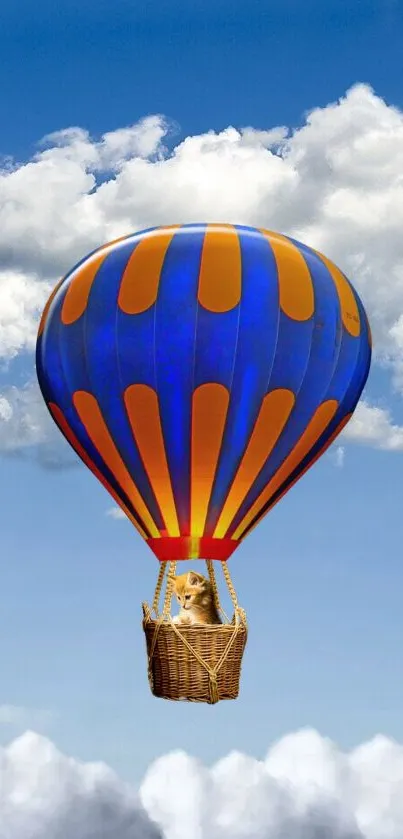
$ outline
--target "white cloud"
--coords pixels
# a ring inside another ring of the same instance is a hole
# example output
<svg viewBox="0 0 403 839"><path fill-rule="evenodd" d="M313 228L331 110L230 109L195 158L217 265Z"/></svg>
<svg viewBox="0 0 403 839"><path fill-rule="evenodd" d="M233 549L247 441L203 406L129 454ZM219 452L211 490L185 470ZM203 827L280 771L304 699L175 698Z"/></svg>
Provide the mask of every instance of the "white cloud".
<svg viewBox="0 0 403 839"><path fill-rule="evenodd" d="M36 342L37 325L41 312L50 293L51 287L50 283L40 281L37 276L24 273L20 270L0 270L0 357L4 359L11 359L24 350L33 350Z"/></svg>
<svg viewBox="0 0 403 839"><path fill-rule="evenodd" d="M163 829L165 839L264 839L382 839L400 839L403 834L403 810L400 791L403 778L403 748L389 740L379 737L348 754L341 753L335 745L314 731L307 730L285 737L271 748L264 762L236 752L232 753L208 770L181 751L162 758L151 766L141 788L141 798L147 811Z"/></svg>
<svg viewBox="0 0 403 839"><path fill-rule="evenodd" d="M102 197L106 185L115 183L129 164L141 166L148 157L152 159L164 150L159 141L167 130L163 118L156 116L144 120L137 125L105 134L100 141L93 141L84 129L72 128L49 135L43 142L46 147L25 164L6 167L0 175L0 225L6 225L0 232L0 264L40 276L55 279L62 274L87 252L115 235L121 228L119 201L105 208ZM131 187L137 189L135 176Z"/></svg>
<svg viewBox="0 0 403 839"><path fill-rule="evenodd" d="M6 839L144 839L314 839L401 839L403 832L403 808L401 792L403 780L403 746L380 735L348 753L341 752L336 745L313 730L303 730L284 737L272 746L264 761L234 751L209 768L180 750L155 760L148 770L139 791L121 781L112 770L102 763L86 764L62 755L49 740L29 731L0 751L0 837Z"/></svg>
<svg viewBox="0 0 403 839"><path fill-rule="evenodd" d="M44 443L48 438L52 425L38 387L34 385L28 385L22 389L12 386L4 389L0 396L0 450L13 451L28 446Z"/></svg>
<svg viewBox="0 0 403 839"><path fill-rule="evenodd" d="M120 520L125 519L127 520L127 516L121 508L117 506L110 508L106 511L106 515L116 520Z"/></svg>
<svg viewBox="0 0 403 839"><path fill-rule="evenodd" d="M403 451L403 427L393 423L390 416L390 412L387 409L375 406L370 406L366 401L362 400L358 405L352 418L343 431L342 436L345 440L367 444L379 449L391 451Z"/></svg>
<svg viewBox="0 0 403 839"><path fill-rule="evenodd" d="M60 754L50 741L32 732L28 732L0 751L0 839L159 839L161 834L143 811L135 791L120 781L112 771L102 763L84 764Z"/></svg>
<svg viewBox="0 0 403 839"><path fill-rule="evenodd" d="M160 115L151 116L132 126L120 128L96 139L77 126L48 136L32 160L21 164L6 162L0 174L0 355L5 360L33 347L39 311L51 285L83 255L109 239L153 224L207 220L255 224L289 233L322 250L350 276L363 298L372 323L376 358L391 369L395 385L403 389L403 113L383 101L367 86L359 83L337 102L313 110L295 131L277 125L261 129L229 127L219 133L211 131L173 143L172 126ZM370 445L380 444L364 429L360 438ZM354 440L359 437L356 424Z"/></svg>
<svg viewBox="0 0 403 839"><path fill-rule="evenodd" d="M33 383L20 388L13 386L5 388L0 393L0 452L10 455L34 457L39 460L42 465L49 468L68 467L79 462L76 455L60 433L49 414L37 384Z"/></svg>

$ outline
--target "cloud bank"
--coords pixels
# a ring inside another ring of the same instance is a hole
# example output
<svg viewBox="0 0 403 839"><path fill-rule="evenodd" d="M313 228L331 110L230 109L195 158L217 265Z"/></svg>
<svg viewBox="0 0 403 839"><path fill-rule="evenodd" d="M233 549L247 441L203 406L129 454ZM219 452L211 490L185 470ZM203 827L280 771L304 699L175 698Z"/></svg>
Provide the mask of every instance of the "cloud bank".
<svg viewBox="0 0 403 839"><path fill-rule="evenodd" d="M403 746L380 735L346 754L313 730L303 730L285 737L271 747L265 759L261 761L235 751L208 768L183 752L175 752L160 758L150 766L138 791L118 778L112 770L102 763L86 764L61 754L50 741L30 731L0 750L0 839L401 839L403 832L403 806L401 792L403 780Z"/></svg>
<svg viewBox="0 0 403 839"><path fill-rule="evenodd" d="M104 764L83 764L61 754L49 740L32 732L27 732L6 748L0 749L0 839L160 839L161 833L144 811L134 790L126 785Z"/></svg>
<svg viewBox="0 0 403 839"><path fill-rule="evenodd" d="M389 370L394 388L403 389L403 113L380 99L370 87L358 83L338 101L308 113L302 125L293 129L283 127L228 129L178 139L177 129L160 115L151 116L131 126L117 129L97 139L78 126L45 137L32 159L22 163L6 158L0 171L0 359L5 363L33 350L39 314L52 286L79 258L106 241L151 225L205 220L252 224L284 232L326 252L347 274L358 288L368 311L374 335L375 361ZM45 443L50 433L51 421L44 413L39 420L35 387L19 395L0 392L0 448L8 450ZM403 428L395 424L387 411L366 402L360 416L344 439L394 451L402 449ZM9 421L10 407L18 417L16 432ZM36 419L30 424L28 414L33 413Z"/></svg>

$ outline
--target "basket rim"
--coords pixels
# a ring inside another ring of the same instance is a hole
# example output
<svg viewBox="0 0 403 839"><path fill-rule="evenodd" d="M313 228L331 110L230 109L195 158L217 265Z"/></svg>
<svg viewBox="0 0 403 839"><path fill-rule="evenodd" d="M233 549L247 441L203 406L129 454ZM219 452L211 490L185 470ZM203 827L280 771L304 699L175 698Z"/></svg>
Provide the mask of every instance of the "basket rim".
<svg viewBox="0 0 403 839"><path fill-rule="evenodd" d="M247 628L242 621L237 622L239 623L230 621L219 624L182 624L180 623L172 625L171 621L167 620L161 621L155 618L149 617L142 620L144 629L149 626L150 628L159 625L159 632L169 630L175 632L175 627L179 628L180 632L193 633L207 632L211 633L230 632L234 632L247 631Z"/></svg>

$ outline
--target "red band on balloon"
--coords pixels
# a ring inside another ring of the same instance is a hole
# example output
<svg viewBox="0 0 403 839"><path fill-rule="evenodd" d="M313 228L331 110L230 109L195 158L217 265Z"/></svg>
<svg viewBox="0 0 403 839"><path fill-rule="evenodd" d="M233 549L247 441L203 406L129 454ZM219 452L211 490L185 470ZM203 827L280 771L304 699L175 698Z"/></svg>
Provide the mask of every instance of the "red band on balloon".
<svg viewBox="0 0 403 839"><path fill-rule="evenodd" d="M197 559L226 561L239 545L239 541L225 538L223 539L217 539L209 537L202 537L198 538L189 536L184 536L180 537L162 537L158 539L148 539L147 543L159 561L167 561Z"/></svg>

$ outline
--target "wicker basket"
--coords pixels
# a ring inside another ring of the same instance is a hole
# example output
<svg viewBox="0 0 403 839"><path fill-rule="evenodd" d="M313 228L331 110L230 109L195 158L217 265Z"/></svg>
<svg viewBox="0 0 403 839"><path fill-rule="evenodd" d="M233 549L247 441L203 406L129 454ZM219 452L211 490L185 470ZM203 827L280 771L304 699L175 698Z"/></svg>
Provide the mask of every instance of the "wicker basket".
<svg viewBox="0 0 403 839"><path fill-rule="evenodd" d="M238 695L242 660L247 638L247 624L245 612L238 604L236 594L226 564L221 564L234 609L234 617L230 622L221 605L212 561L207 559L206 563L217 609L225 619L223 623L212 625L199 624L187 625L174 622L170 614L173 580L177 562L161 563L153 604L143 603L143 628L145 632L148 662L148 675L151 691L155 696L172 700L182 700L212 704L225 699L236 699ZM161 615L158 606L167 565L169 570L167 587Z"/></svg>
<svg viewBox="0 0 403 839"><path fill-rule="evenodd" d="M221 700L238 698L242 658L247 638L246 624L235 622L220 625L204 626L185 626L149 619L144 619L143 626L146 638L147 652L150 664L149 671L150 686L153 694L158 697L174 700L183 700L213 704Z"/></svg>

